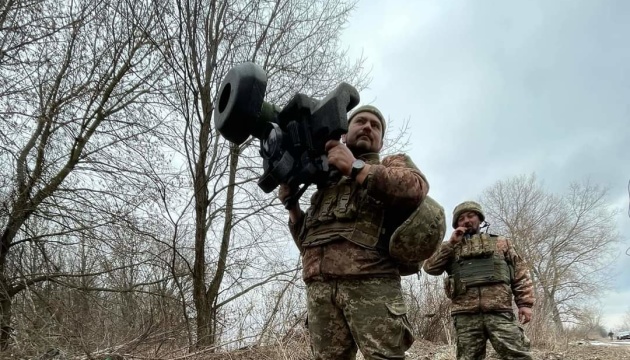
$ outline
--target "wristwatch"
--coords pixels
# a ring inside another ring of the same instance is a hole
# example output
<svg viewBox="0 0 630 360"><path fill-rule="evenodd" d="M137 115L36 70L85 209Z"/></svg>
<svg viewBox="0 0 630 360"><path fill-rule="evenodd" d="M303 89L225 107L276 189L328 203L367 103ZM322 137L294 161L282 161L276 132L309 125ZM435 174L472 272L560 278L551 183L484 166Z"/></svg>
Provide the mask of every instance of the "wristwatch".
<svg viewBox="0 0 630 360"><path fill-rule="evenodd" d="M357 176L360 171L364 169L365 165L365 163L364 161L360 159L356 159L352 164L351 175L350 173L350 178L354 180Z"/></svg>

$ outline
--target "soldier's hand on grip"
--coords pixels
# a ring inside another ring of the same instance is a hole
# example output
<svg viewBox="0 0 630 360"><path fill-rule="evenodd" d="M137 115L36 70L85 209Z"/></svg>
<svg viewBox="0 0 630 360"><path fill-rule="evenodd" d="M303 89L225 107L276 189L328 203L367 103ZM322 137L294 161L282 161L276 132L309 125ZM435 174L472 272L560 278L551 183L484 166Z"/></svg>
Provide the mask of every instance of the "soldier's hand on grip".
<svg viewBox="0 0 630 360"><path fill-rule="evenodd" d="M354 156L348 147L343 144L337 140L329 140L325 145L325 149L327 152L329 164L333 166L339 170L342 174L347 176L351 174L352 164L355 160Z"/></svg>
<svg viewBox="0 0 630 360"><path fill-rule="evenodd" d="M459 227L455 229L450 238L449 241L452 244L456 244L460 242L463 238L464 234L466 233L467 229L466 227Z"/></svg>

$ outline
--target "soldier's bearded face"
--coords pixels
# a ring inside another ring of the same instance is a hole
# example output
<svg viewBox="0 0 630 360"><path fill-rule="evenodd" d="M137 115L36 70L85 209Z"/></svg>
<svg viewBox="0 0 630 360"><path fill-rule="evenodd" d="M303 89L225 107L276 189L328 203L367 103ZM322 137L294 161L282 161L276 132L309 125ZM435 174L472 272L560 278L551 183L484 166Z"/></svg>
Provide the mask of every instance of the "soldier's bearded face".
<svg viewBox="0 0 630 360"><path fill-rule="evenodd" d="M478 233L480 228L481 222L479 217L477 213L472 211L470 211L461 214L457 219L458 227L466 227L470 233L474 234Z"/></svg>
<svg viewBox="0 0 630 360"><path fill-rule="evenodd" d="M361 112L353 117L348 126L348 132L345 136L345 140L346 144L351 151L356 154L370 153L379 152L382 147L382 126L380 121L377 116L369 112Z"/></svg>

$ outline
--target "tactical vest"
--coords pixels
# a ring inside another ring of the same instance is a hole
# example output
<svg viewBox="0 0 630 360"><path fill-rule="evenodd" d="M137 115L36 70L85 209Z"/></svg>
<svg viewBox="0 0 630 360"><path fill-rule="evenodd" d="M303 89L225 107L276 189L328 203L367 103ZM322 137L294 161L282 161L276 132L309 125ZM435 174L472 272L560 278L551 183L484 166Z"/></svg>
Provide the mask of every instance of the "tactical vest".
<svg viewBox="0 0 630 360"><path fill-rule="evenodd" d="M306 214L302 245L304 247L318 246L332 241L342 237L358 245L369 248L375 249L381 234L385 232L383 228L384 216L384 207L382 202L368 195L366 190L353 179L343 177L336 186L318 190L311 198L311 205Z"/></svg>
<svg viewBox="0 0 630 360"><path fill-rule="evenodd" d="M344 177L336 186L319 190L313 194L300 235L302 247L314 247L343 238L360 246L377 250L388 255L397 262L400 275L405 276L420 272L423 262L435 252L443 238L446 230L445 214L442 206L429 196L415 209L388 209L386 214L384 203L370 196L365 188L354 180ZM367 154L362 157L370 164L380 164L378 154ZM408 167L417 170L415 165L407 156L406 161Z"/></svg>
<svg viewBox="0 0 630 360"><path fill-rule="evenodd" d="M497 252L497 237L493 235L483 234L477 234L468 239L455 249L455 257L451 266L450 281L452 281L452 296L456 296L466 292L467 288L494 284L499 283L511 284L514 274L513 266L505 256L501 253Z"/></svg>

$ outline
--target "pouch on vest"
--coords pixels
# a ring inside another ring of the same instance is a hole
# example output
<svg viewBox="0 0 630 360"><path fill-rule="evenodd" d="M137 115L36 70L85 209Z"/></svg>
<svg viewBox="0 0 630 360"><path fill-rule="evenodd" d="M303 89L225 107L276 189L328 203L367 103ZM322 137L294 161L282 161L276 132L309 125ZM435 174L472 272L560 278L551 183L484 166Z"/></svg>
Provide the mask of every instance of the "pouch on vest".
<svg viewBox="0 0 630 360"><path fill-rule="evenodd" d="M311 199L311 206L306 212L305 224L300 236L302 240L302 247L308 247L319 246L340 238L344 238L360 246L375 249L382 231L384 216L383 203L368 195L366 190L353 180L345 177L337 185L324 189L318 190Z"/></svg>
<svg viewBox="0 0 630 360"><path fill-rule="evenodd" d="M502 283L511 284L511 274L510 267L505 260L498 256L486 256L475 258L463 258L458 260L454 265L454 276L457 281L468 287L472 287L504 282Z"/></svg>
<svg viewBox="0 0 630 360"><path fill-rule="evenodd" d="M496 249L496 240L492 239L492 238L485 234L476 234L465 241L462 245L458 253L458 257L465 259L472 258L487 257L491 256L495 253Z"/></svg>
<svg viewBox="0 0 630 360"><path fill-rule="evenodd" d="M349 221L354 220L357 216L357 202L355 198L358 194L358 187L353 185L349 180L344 179L338 187L337 191L336 204L332 211L335 218L341 221Z"/></svg>

